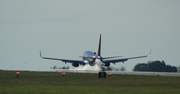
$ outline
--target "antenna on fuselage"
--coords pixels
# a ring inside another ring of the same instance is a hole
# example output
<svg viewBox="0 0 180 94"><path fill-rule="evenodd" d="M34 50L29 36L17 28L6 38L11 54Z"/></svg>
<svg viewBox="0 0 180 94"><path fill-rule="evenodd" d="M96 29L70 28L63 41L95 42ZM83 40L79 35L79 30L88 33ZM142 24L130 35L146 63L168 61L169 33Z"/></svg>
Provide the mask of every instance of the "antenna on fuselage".
<svg viewBox="0 0 180 94"><path fill-rule="evenodd" d="M98 51L97 55L100 56L101 56L101 33L100 35L99 42Z"/></svg>

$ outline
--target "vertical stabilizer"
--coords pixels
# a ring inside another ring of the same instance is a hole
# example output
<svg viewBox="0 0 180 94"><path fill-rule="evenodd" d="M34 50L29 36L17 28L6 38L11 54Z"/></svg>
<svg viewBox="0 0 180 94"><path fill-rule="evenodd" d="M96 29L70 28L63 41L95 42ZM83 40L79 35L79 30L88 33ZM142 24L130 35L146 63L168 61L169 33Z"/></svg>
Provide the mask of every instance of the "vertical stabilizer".
<svg viewBox="0 0 180 94"><path fill-rule="evenodd" d="M99 42L98 51L97 55L100 56L101 56L101 33L100 35Z"/></svg>

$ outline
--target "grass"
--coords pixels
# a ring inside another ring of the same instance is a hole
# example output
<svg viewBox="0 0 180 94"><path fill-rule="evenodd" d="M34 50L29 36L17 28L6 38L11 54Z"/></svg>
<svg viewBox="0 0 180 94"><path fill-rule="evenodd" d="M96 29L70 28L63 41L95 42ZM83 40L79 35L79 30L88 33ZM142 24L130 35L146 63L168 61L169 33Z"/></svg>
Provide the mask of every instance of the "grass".
<svg viewBox="0 0 180 94"><path fill-rule="evenodd" d="M17 94L15 93L22 94L30 94L35 93L39 94L43 93L47 94L51 93L58 94L62 93L63 94L71 94L69 93L76 94L176 94L180 92L180 77L174 77L154 76L148 76L126 75L120 75L115 74L106 78L98 78L98 74L78 73L68 73L63 77L62 77L60 72L34 72L22 71L18 79L17 76L16 78L15 71L0 71L0 94Z"/></svg>

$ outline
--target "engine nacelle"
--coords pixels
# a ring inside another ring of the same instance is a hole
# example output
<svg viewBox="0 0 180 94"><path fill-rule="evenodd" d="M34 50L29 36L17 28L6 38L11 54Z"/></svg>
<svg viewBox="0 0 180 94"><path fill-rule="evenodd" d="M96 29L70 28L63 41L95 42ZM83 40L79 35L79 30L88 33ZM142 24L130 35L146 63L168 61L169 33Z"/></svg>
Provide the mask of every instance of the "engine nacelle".
<svg viewBox="0 0 180 94"><path fill-rule="evenodd" d="M79 63L72 63L73 68L74 67L78 67L79 65Z"/></svg>
<svg viewBox="0 0 180 94"><path fill-rule="evenodd" d="M94 62L90 62L89 64L90 66L94 66L96 64Z"/></svg>
<svg viewBox="0 0 180 94"><path fill-rule="evenodd" d="M109 67L110 65L110 63L107 63L103 66Z"/></svg>

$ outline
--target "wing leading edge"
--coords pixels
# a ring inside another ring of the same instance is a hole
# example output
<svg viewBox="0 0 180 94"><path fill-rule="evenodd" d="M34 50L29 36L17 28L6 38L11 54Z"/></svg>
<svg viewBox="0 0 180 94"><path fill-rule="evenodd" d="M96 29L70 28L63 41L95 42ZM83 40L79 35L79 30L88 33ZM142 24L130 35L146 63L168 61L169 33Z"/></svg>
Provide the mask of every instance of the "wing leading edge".
<svg viewBox="0 0 180 94"><path fill-rule="evenodd" d="M43 59L56 60L61 61L67 63L78 63L82 65L86 64L82 61L84 60L75 60L63 59L55 58L47 57L43 57L41 53L41 51L39 51L40 53L40 57Z"/></svg>

